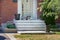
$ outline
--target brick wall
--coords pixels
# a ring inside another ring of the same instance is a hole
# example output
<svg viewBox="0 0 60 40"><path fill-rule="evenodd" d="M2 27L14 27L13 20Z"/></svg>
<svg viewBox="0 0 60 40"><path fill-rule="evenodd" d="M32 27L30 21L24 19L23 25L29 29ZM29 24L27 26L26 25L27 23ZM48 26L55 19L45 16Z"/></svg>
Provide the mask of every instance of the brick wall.
<svg viewBox="0 0 60 40"><path fill-rule="evenodd" d="M4 22L8 21L13 20L15 12L16 14L17 12L17 3L12 1L13 0L2 0L1 3L1 19L2 17L1 21Z"/></svg>
<svg viewBox="0 0 60 40"><path fill-rule="evenodd" d="M60 23L60 15L59 18L55 21L58 23Z"/></svg>
<svg viewBox="0 0 60 40"><path fill-rule="evenodd" d="M0 1L0 25L1 23L1 0Z"/></svg>
<svg viewBox="0 0 60 40"><path fill-rule="evenodd" d="M39 20L41 12L40 10L37 10L37 17ZM42 0L37 0L37 7L39 8L40 7L39 3L44 1Z"/></svg>

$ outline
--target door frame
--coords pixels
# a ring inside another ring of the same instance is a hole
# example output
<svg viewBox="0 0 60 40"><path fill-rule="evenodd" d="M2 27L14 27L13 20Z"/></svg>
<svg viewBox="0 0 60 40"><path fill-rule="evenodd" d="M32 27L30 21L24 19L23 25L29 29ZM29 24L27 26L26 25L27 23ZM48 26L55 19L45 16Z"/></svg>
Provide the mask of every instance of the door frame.
<svg viewBox="0 0 60 40"><path fill-rule="evenodd" d="M37 0L33 0L33 15L32 13L33 17L34 20L37 19ZM20 20L22 17L22 0L18 0L18 6L17 13L20 14Z"/></svg>

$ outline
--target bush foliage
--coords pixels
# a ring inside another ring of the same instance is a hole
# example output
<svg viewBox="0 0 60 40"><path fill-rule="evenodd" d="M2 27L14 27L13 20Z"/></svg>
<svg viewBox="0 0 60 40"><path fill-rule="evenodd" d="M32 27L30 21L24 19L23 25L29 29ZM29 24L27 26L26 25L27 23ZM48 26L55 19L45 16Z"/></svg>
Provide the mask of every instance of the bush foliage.
<svg viewBox="0 0 60 40"><path fill-rule="evenodd" d="M38 4L42 6L39 7L40 11L42 11L42 14L40 16L44 21L45 19L46 24L50 25L49 24L55 25L53 24L55 24L55 20L58 19L60 11L60 3L59 5L60 1L60 0L45 0L42 2Z"/></svg>

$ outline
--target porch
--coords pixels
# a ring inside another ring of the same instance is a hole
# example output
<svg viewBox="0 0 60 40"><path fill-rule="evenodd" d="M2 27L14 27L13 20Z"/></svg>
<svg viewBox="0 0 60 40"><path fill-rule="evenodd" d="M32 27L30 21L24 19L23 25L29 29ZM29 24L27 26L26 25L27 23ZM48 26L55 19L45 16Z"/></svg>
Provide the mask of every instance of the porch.
<svg viewBox="0 0 60 40"><path fill-rule="evenodd" d="M37 0L18 0L18 12L15 16L15 19L13 20L16 26L18 34L19 33L40 33L42 30L42 32L46 32L46 26L44 21L37 18L38 14L37 16Z"/></svg>

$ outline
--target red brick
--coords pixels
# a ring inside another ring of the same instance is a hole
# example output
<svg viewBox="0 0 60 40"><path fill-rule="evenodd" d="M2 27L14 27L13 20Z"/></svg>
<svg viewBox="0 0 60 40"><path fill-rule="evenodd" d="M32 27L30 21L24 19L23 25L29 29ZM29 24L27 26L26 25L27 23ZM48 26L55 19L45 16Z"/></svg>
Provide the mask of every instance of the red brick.
<svg viewBox="0 0 60 40"><path fill-rule="evenodd" d="M4 22L8 21L13 20L15 12L16 14L17 12L17 3L16 3L11 0L3 0L1 3L1 16L2 20L1 18L2 22Z"/></svg>

